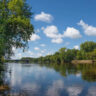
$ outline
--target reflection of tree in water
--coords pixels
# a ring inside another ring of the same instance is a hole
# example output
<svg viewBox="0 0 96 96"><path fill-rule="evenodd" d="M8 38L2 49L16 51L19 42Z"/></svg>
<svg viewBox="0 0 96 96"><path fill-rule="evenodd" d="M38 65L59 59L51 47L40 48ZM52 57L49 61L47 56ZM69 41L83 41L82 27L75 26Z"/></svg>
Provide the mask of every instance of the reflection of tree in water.
<svg viewBox="0 0 96 96"><path fill-rule="evenodd" d="M96 82L96 66L93 66L93 68L88 69L82 72L82 78L87 81L90 82Z"/></svg>
<svg viewBox="0 0 96 96"><path fill-rule="evenodd" d="M0 64L0 84L1 86L4 82L3 83L4 75L4 66Z"/></svg>
<svg viewBox="0 0 96 96"><path fill-rule="evenodd" d="M6 67L5 66L0 64L0 96L7 96L7 95L9 91L9 87L7 83L5 83L6 77L5 76L6 70L5 72Z"/></svg>
<svg viewBox="0 0 96 96"><path fill-rule="evenodd" d="M50 68L54 68L55 70L56 71L60 73L61 75L65 77L69 75L70 74L74 74L78 73L78 70L75 65L69 64L44 64L44 66L46 66Z"/></svg>
<svg viewBox="0 0 96 96"><path fill-rule="evenodd" d="M75 71L77 71L77 73L80 72L83 80L85 80L89 82L96 82L96 64L80 64L82 65L79 64L75 66ZM74 69L74 68L73 67L73 69Z"/></svg>
<svg viewBox="0 0 96 96"><path fill-rule="evenodd" d="M90 82L96 82L96 64L80 64L82 65L77 65L77 69L80 70L82 77L82 79L87 81Z"/></svg>
<svg viewBox="0 0 96 96"><path fill-rule="evenodd" d="M60 65L56 64L50 64L45 66L47 66L48 67L56 69L54 70L58 72L63 76L66 77L70 74L74 74L75 75L79 73L81 74L83 80L85 80L89 82L96 82L96 64L79 64L75 65L69 64L58 64Z"/></svg>

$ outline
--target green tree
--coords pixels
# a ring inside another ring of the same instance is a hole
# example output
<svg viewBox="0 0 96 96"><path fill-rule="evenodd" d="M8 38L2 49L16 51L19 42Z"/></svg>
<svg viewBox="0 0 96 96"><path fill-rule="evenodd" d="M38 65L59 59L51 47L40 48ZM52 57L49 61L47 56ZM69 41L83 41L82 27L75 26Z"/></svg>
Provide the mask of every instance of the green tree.
<svg viewBox="0 0 96 96"><path fill-rule="evenodd" d="M59 51L60 55L60 59L61 63L64 63L65 61L66 55L65 57L67 49L65 48L61 48Z"/></svg>
<svg viewBox="0 0 96 96"><path fill-rule="evenodd" d="M31 17L33 13L32 14L31 9L26 2L26 0L0 0L0 60L2 56L9 57L13 54L12 47L20 48L24 48L24 49L26 48L28 44L28 40L29 40L32 34L33 32L34 34L34 30L33 26L30 21Z"/></svg>
<svg viewBox="0 0 96 96"><path fill-rule="evenodd" d="M88 41L83 43L80 45L80 50L84 51L85 52L92 52L95 48L96 50L96 43L92 41Z"/></svg>

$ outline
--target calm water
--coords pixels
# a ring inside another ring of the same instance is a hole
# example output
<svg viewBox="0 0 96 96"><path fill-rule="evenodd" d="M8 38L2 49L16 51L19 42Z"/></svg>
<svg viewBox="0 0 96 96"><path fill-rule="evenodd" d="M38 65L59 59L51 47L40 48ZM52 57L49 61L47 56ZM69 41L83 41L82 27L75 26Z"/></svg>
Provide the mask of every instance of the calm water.
<svg viewBox="0 0 96 96"><path fill-rule="evenodd" d="M96 65L78 65L72 66L68 64L64 65L46 65L30 64L15 64L11 63L13 64L8 64L8 69L6 73L6 81L8 84L10 88L10 90L5 92L6 95L10 94L10 96L96 96ZM1 94L0 96L2 96Z"/></svg>

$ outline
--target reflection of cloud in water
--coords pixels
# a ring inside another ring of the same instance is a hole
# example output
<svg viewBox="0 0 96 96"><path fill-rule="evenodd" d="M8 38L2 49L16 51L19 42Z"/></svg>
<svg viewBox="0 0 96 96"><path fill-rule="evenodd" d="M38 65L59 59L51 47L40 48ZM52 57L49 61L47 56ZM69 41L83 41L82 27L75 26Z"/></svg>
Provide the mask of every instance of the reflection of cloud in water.
<svg viewBox="0 0 96 96"><path fill-rule="evenodd" d="M70 86L66 88L66 89L69 94L69 96L78 96L82 91L82 87L78 85L73 85L75 86Z"/></svg>
<svg viewBox="0 0 96 96"><path fill-rule="evenodd" d="M22 80L20 72L22 71L22 67L21 66L17 68L19 69L17 70L15 69L18 69L14 67L17 67L13 64L11 67L12 72L11 75L11 82L10 82L12 87L16 85L16 84L19 85L21 84Z"/></svg>
<svg viewBox="0 0 96 96"><path fill-rule="evenodd" d="M29 66L30 65L26 65L26 66L21 64L15 65L17 64L13 64L9 65L11 66L12 73L11 74L11 81L10 82L12 87L17 86L22 86L22 82L25 80L26 80L26 84L30 77L31 81L34 80L41 80L39 79L45 80L48 75L48 74L52 74L50 75L54 74L55 71L53 69L49 69L45 67L41 67L36 65L33 65L33 64Z"/></svg>
<svg viewBox="0 0 96 96"><path fill-rule="evenodd" d="M24 84L24 87L22 84L22 89L26 89L27 91L27 89L35 91L37 91L41 88L40 87L38 84L34 83L30 84L29 82L28 84Z"/></svg>
<svg viewBox="0 0 96 96"><path fill-rule="evenodd" d="M49 87L47 92L47 96L60 96L60 91L64 89L64 84L63 80L56 80L58 81L54 81L52 85L52 86Z"/></svg>
<svg viewBox="0 0 96 96"><path fill-rule="evenodd" d="M22 84L22 89L24 93L25 93L29 96L33 96L39 94L40 92L40 90L41 86L35 83L29 84L31 83L26 83L28 84L24 84L24 87Z"/></svg>
<svg viewBox="0 0 96 96"><path fill-rule="evenodd" d="M77 77L81 77L81 73L77 73L76 76Z"/></svg>
<svg viewBox="0 0 96 96"><path fill-rule="evenodd" d="M96 96L96 87L94 86L95 87L90 87L88 90L88 95L86 96Z"/></svg>

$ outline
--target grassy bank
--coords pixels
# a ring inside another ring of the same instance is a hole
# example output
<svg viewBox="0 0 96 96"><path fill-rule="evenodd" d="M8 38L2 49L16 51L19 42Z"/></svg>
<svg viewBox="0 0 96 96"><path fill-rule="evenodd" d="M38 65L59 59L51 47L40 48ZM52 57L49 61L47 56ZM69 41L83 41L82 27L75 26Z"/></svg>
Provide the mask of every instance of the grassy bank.
<svg viewBox="0 0 96 96"><path fill-rule="evenodd" d="M71 63L74 64L92 64L96 63L96 60L72 60Z"/></svg>

